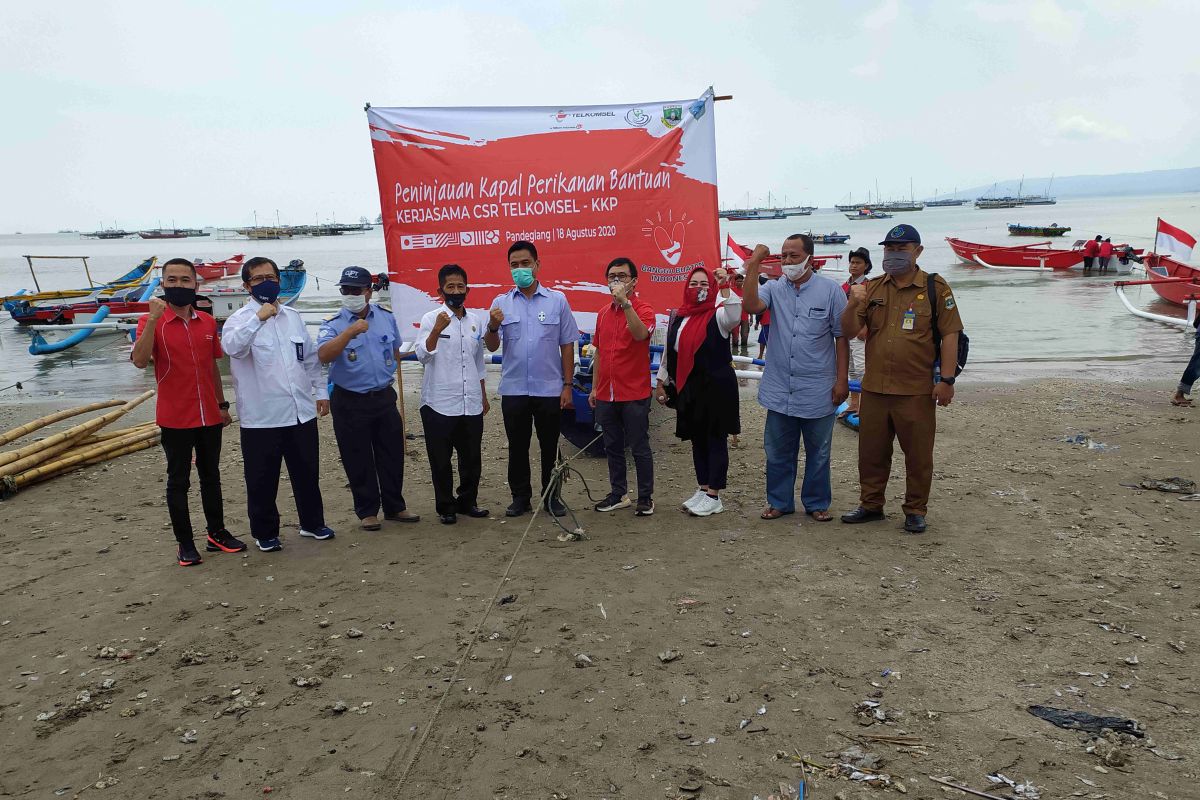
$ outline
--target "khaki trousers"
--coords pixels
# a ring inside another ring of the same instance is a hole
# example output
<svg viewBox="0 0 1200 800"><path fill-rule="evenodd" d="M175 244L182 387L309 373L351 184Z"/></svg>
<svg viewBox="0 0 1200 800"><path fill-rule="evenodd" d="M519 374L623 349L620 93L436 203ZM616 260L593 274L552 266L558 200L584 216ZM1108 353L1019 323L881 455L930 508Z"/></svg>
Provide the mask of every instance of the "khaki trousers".
<svg viewBox="0 0 1200 800"><path fill-rule="evenodd" d="M930 393L918 395L889 395L863 391L861 399L859 443L860 506L867 510L880 511L884 509L886 488L891 469L894 439L898 439L905 457L906 491L903 509L905 514L925 515L932 482L934 445L936 428L936 405Z"/></svg>

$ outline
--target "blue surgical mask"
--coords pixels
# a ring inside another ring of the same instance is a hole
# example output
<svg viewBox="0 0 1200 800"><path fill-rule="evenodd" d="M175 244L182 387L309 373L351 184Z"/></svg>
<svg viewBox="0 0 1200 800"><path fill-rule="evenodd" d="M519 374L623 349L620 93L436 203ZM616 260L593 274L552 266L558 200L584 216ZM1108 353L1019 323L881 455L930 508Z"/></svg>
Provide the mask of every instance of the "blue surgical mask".
<svg viewBox="0 0 1200 800"><path fill-rule="evenodd" d="M524 268L513 268L511 272L514 283L519 288L524 289L534 284L534 276L532 268Z"/></svg>
<svg viewBox="0 0 1200 800"><path fill-rule="evenodd" d="M253 298L259 302L265 304L276 302L281 289L279 281L267 280L251 287L250 291Z"/></svg>

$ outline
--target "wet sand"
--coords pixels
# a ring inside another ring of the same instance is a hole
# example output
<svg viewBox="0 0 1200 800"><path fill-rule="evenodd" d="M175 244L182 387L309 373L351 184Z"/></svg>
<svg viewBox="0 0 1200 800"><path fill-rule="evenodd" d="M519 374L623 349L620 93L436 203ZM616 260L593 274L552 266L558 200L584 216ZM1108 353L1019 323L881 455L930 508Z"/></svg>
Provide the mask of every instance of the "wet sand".
<svg viewBox="0 0 1200 800"><path fill-rule="evenodd" d="M759 521L763 494L762 411L748 399L723 514L699 521L674 509L692 490L688 447L672 437L673 419L654 410L658 513L650 518L592 512L578 477L564 491L590 538L564 544L547 518L505 520L504 437L497 402L486 422L483 498L493 518L438 525L421 440L411 442L405 495L424 521L367 534L355 527L329 420L322 421L323 490L333 542L300 539L286 481L281 488L285 551L207 555L199 568L177 568L164 502L162 452L154 449L34 487L0 504L0 795L16 797L253 797L328 798L761 798L800 775L791 753L828 765L856 739L912 797L962 796L935 786L929 774L1008 797L984 777L993 771L1037 786L1042 797L1194 798L1198 779L1200 503L1120 484L1178 475L1200 480L1200 412L1167 404L1171 383L1124 385L1059 381L962 388L952 408L939 413L938 463L927 534L914 537L900 531L902 479L890 484L887 522L853 527L792 517ZM1088 735L1051 726L1025 711L1031 703L1137 719L1149 739L1087 750ZM834 439L834 512L856 503L855 434L839 426ZM246 534L240 455L231 431L223 457L228 524L236 535ZM893 792L816 771L817 797L865 798ZM603 460L575 459L598 500L607 487ZM0 407L5 429L51 410L45 404ZM1080 432L1110 447L1102 451L1061 441ZM409 421L420 435L414 387L409 383ZM864 737L915 736L894 744Z"/></svg>

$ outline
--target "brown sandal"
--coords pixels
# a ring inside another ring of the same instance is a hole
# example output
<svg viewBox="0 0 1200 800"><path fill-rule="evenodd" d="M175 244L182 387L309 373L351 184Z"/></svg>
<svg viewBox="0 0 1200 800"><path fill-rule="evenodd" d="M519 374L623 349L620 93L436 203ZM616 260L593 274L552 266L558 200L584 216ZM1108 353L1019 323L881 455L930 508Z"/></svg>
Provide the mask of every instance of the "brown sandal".
<svg viewBox="0 0 1200 800"><path fill-rule="evenodd" d="M767 506L760 515L760 518L764 520L774 520L786 515L795 512L785 512L770 506Z"/></svg>
<svg viewBox="0 0 1200 800"><path fill-rule="evenodd" d="M819 522L830 522L833 518L831 514L826 510L817 510L819 511L806 512L806 514L816 521Z"/></svg>

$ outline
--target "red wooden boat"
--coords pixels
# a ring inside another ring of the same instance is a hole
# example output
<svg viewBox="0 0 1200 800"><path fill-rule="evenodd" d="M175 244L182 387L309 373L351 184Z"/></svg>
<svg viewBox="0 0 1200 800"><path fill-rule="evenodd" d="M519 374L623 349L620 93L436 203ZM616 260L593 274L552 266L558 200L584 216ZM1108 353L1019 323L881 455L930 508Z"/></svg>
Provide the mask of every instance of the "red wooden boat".
<svg viewBox="0 0 1200 800"><path fill-rule="evenodd" d="M219 262L205 262L197 259L194 263L198 278L202 281L211 281L220 280L227 277L240 276L240 271L245 257L244 254L238 254Z"/></svg>
<svg viewBox="0 0 1200 800"><path fill-rule="evenodd" d="M1044 270L1066 270L1082 265L1083 255L1082 250L1058 250L1042 245L1024 245L1008 247L975 243L949 237L945 240L958 257L966 263L999 268Z"/></svg>
<svg viewBox="0 0 1200 800"><path fill-rule="evenodd" d="M761 265L760 274L768 278L774 278L782 275L782 263L780 254L771 254L764 259ZM727 248L734 258L729 261L738 260L745 261L749 259L753 251L752 248L739 244L733 240L731 236L727 236ZM818 271L830 261L839 261L843 257L839 254L834 255L812 256L812 263L814 271Z"/></svg>
<svg viewBox="0 0 1200 800"><path fill-rule="evenodd" d="M1172 304L1186 307L1189 297L1200 296L1200 268L1177 261L1167 256L1155 254L1147 254L1143 263L1152 288L1161 298Z"/></svg>

